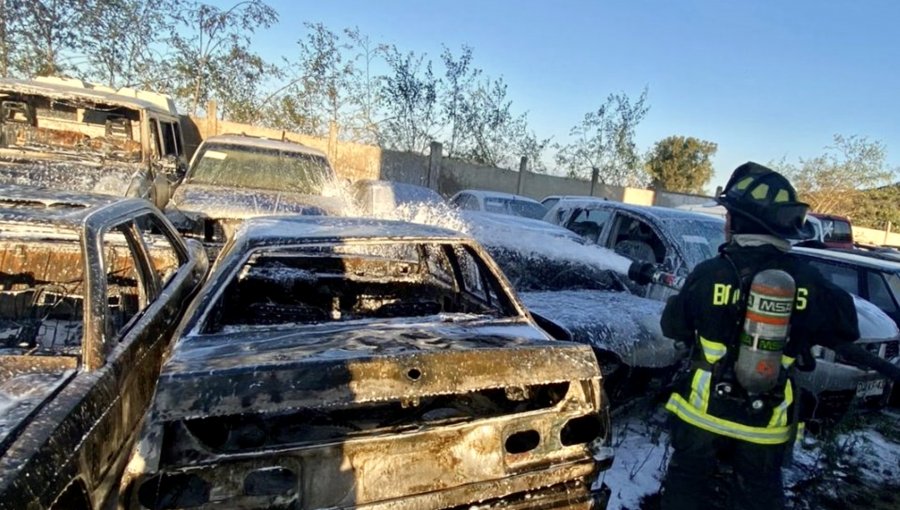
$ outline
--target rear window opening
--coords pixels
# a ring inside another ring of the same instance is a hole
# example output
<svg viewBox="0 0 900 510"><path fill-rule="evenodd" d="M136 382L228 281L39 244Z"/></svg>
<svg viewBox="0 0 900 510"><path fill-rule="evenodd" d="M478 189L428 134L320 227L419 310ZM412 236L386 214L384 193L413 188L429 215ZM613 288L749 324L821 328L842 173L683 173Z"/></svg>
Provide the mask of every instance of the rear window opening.
<svg viewBox="0 0 900 510"><path fill-rule="evenodd" d="M259 253L250 257L214 304L202 329L203 333L233 332L250 327L276 327L291 324L312 324L368 319L382 319L431 316L441 314L489 315L495 317L511 316L515 312L508 297L492 274L469 248L462 245L397 243L367 243L306 246L274 253Z"/></svg>
<svg viewBox="0 0 900 510"><path fill-rule="evenodd" d="M177 464L180 450L193 442L188 437L200 442L205 448L217 454L237 453L282 446L294 446L407 431L429 426L440 426L550 408L560 403L568 392L570 382L530 386L513 392L502 388L485 390L459 395L446 395L420 398L416 405L410 405L409 400L399 400L367 404L341 409L306 409L286 413L250 414L192 419L167 424L163 448L163 462Z"/></svg>

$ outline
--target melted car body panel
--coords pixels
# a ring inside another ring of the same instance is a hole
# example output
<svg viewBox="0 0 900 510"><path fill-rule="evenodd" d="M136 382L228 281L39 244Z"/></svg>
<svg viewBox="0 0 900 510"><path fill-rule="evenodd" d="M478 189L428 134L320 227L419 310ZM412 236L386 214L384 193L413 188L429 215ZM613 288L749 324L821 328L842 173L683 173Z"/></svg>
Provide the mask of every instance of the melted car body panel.
<svg viewBox="0 0 900 510"><path fill-rule="evenodd" d="M286 506L303 509L341 507L437 509L494 500L508 502L511 508L588 508L604 500L604 492L591 489L593 479L612 459L594 460L594 450L608 441L608 412L595 359L587 346L551 341L532 321L490 258L469 237L433 227L375 220L291 217L248 220L225 249L207 285L180 328L182 333L163 369L156 397L123 482L129 508L229 506L234 507Z"/></svg>

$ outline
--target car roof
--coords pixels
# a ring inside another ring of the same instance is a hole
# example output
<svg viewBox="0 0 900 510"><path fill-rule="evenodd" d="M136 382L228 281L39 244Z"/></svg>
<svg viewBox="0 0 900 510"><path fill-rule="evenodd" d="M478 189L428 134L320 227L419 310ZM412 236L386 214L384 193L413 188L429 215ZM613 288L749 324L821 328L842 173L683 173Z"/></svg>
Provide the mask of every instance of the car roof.
<svg viewBox="0 0 900 510"><path fill-rule="evenodd" d="M835 221L841 221L845 222L850 223L850 221L848 217L833 214L815 213L809 213L809 215L821 219L825 219Z"/></svg>
<svg viewBox="0 0 900 510"><path fill-rule="evenodd" d="M135 109L142 109L174 116L178 115L173 101L170 97L160 94L128 88L116 89L97 84L89 83L74 79L49 77L42 77L34 80L7 78L0 79L0 90L49 97L55 99L84 99L94 102Z"/></svg>
<svg viewBox="0 0 900 510"><path fill-rule="evenodd" d="M586 199L580 199L576 200L562 200L555 205L553 209L565 207L572 208L578 207L589 209L617 209L631 212L638 215L658 220L666 220L670 219L681 220L700 220L711 222L724 223L724 219L718 216L679 209L656 206L646 206L630 204L615 201Z"/></svg>
<svg viewBox="0 0 900 510"><path fill-rule="evenodd" d="M252 246L296 244L348 240L385 239L430 239L470 241L471 237L456 231L427 225L390 220L319 216L266 216L245 220L235 235L235 242L242 241Z"/></svg>
<svg viewBox="0 0 900 510"><path fill-rule="evenodd" d="M541 201L544 201L550 199L556 199L559 201L579 200L592 201L607 201L608 199L601 197L592 196L586 195L549 195L542 198Z"/></svg>
<svg viewBox="0 0 900 510"><path fill-rule="evenodd" d="M794 247L791 251L803 255L814 258L836 261L848 264L866 267L886 272L900 273L900 262L882 259L860 254L852 253L845 251L830 250L800 247Z"/></svg>
<svg viewBox="0 0 900 510"><path fill-rule="evenodd" d="M504 192L500 192L488 190L472 189L460 190L456 195L467 193L483 198L501 198L528 202L540 205L540 202L528 197Z"/></svg>
<svg viewBox="0 0 900 510"><path fill-rule="evenodd" d="M126 199L103 195L61 192L44 189L10 185L0 185L0 222L7 223L40 224L51 224L76 229L80 228L87 216L97 209L118 202L129 201L144 202L140 199Z"/></svg>
<svg viewBox="0 0 900 510"><path fill-rule="evenodd" d="M326 155L323 151L295 142L268 139L237 134L227 134L209 137L204 140L204 144L209 144L216 143L226 145L230 145L259 148L274 150L285 152L293 152L318 156L327 159Z"/></svg>

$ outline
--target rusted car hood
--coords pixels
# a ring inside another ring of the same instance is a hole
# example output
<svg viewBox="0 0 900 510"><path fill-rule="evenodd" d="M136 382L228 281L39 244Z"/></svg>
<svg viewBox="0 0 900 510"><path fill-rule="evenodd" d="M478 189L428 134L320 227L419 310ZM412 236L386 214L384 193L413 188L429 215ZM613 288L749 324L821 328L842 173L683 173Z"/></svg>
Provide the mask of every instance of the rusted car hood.
<svg viewBox="0 0 900 510"><path fill-rule="evenodd" d="M523 323L474 327L461 324L441 324L438 317L435 324L406 321L371 323L356 321L335 325L304 326L301 330L236 331L186 338L179 342L163 368L157 391L155 406L161 419L210 416L240 413L243 407L257 412L306 407L316 407L465 392L479 389L561 382L596 377L597 365L590 348L573 343L549 341L537 335L535 328Z"/></svg>
<svg viewBox="0 0 900 510"><path fill-rule="evenodd" d="M201 214L207 217L217 219L244 219L257 216L295 214L309 215L328 214L341 214L344 204L340 198L295 193L284 191L273 191L235 188L186 183L178 188L169 204L168 208L176 208L185 215Z"/></svg>
<svg viewBox="0 0 900 510"><path fill-rule="evenodd" d="M676 343L662 334L659 322L664 306L663 302L642 298L629 293L599 290L573 290L567 291L521 292L520 297L531 311L563 327L571 334L574 341L615 353L628 365L634 367L660 368L675 365L686 353L676 348Z"/></svg>
<svg viewBox="0 0 900 510"><path fill-rule="evenodd" d="M29 157L25 152L21 157L5 154L0 154L0 184L12 184L26 186L35 186L64 191L75 191L117 196L129 195L129 188L143 170L139 164L134 164L79 158L47 160ZM137 189L131 196L138 196Z"/></svg>
<svg viewBox="0 0 900 510"><path fill-rule="evenodd" d="M0 455L2 455L15 438L19 431L40 408L43 404L60 390L76 374L76 359L63 357L53 358L1 355L0 360Z"/></svg>

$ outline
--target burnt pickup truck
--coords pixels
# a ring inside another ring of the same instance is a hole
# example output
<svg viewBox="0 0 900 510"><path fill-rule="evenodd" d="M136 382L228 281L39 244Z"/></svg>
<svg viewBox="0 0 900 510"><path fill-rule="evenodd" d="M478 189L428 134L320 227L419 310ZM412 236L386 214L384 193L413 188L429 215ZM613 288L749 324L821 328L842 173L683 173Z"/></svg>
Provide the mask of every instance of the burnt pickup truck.
<svg viewBox="0 0 900 510"><path fill-rule="evenodd" d="M0 186L0 509L46 508L65 509L99 508L115 500L120 478L145 410L151 400L163 352L189 297L197 290L209 264L199 243L185 244L160 212L145 200L67 194Z"/></svg>
<svg viewBox="0 0 900 510"><path fill-rule="evenodd" d="M185 173L187 166L179 117L172 100L168 96L130 89L115 89L71 79L46 77L33 80L0 79L0 183L43 187L51 189L144 198L161 208L165 206L174 187Z"/></svg>
<svg viewBox="0 0 900 510"><path fill-rule="evenodd" d="M454 231L408 223L348 218L294 216L248 219L224 248L208 280L179 327L179 337L162 369L156 393L122 482L122 505L126 508L291 508L442 509L477 505L481 508L604 508L610 491L596 479L612 463L608 409L597 364L589 346L551 340L532 320L492 260L474 240Z"/></svg>

